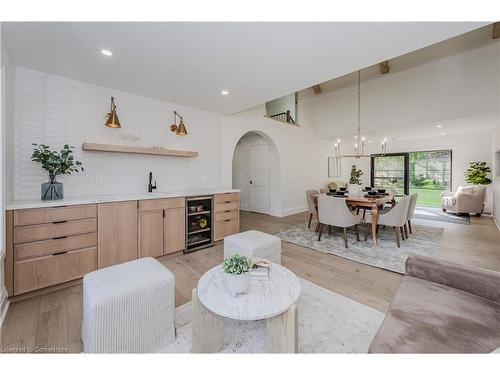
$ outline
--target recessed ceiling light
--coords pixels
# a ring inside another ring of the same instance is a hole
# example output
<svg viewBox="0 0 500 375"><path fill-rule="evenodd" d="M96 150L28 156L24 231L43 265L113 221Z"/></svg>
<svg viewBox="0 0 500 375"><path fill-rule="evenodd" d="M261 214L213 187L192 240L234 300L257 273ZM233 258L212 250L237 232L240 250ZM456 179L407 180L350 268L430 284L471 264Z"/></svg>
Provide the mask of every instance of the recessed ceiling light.
<svg viewBox="0 0 500 375"><path fill-rule="evenodd" d="M439 124L435 126L438 128L441 128L442 126L443 125Z"/></svg>
<svg viewBox="0 0 500 375"><path fill-rule="evenodd" d="M221 93L223 95L227 95L230 93L226 90L222 90Z"/></svg>
<svg viewBox="0 0 500 375"><path fill-rule="evenodd" d="M441 132L441 135L445 135L446 133L445 132Z"/></svg>
<svg viewBox="0 0 500 375"><path fill-rule="evenodd" d="M110 51L106 49L101 49L101 53L106 56L112 56L113 53Z"/></svg>

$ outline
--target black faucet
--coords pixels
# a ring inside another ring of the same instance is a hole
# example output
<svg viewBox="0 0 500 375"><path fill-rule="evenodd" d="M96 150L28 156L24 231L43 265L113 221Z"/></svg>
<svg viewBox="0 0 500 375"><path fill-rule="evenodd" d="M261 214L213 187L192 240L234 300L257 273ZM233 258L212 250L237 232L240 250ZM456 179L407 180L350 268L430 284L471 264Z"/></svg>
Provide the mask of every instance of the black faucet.
<svg viewBox="0 0 500 375"><path fill-rule="evenodd" d="M156 184L156 180L153 186L152 183L152 172L149 172L149 177L148 192L150 192L150 193L155 189L157 188Z"/></svg>

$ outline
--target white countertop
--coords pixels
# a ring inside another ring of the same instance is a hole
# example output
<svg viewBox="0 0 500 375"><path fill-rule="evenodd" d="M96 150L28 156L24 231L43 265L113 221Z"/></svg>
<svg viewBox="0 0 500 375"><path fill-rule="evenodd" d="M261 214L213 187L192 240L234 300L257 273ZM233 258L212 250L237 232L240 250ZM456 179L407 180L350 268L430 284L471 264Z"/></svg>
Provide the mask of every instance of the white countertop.
<svg viewBox="0 0 500 375"><path fill-rule="evenodd" d="M207 189L185 190L166 192L140 193L122 194L91 196L70 197L59 200L44 201L40 200L19 200L8 202L6 205L6 210L37 208L43 208L59 206L64 206L86 204L107 203L112 202L129 201L181 197L189 197L224 193L241 192L237 189L227 188L211 188Z"/></svg>

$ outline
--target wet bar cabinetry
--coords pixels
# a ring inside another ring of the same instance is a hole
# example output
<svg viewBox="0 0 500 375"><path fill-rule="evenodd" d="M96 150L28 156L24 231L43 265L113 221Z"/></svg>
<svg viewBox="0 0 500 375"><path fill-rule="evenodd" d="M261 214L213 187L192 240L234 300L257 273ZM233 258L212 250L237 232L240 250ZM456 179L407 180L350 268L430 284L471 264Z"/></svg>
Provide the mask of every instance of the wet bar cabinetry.
<svg viewBox="0 0 500 375"><path fill-rule="evenodd" d="M186 222L187 214L186 200L200 194L150 199L140 197L132 200L106 201L102 198L75 201L65 200L51 204L36 202L32 204L15 202L7 206L6 217L6 235L5 282L9 296L15 296L79 279L89 272L145 256L158 257L186 250L187 232ZM199 229L201 235L203 230L209 228L214 241L222 240L225 236L239 232L239 194L235 192L205 194L213 204L213 209L208 213L206 227ZM189 228L190 233L196 230Z"/></svg>

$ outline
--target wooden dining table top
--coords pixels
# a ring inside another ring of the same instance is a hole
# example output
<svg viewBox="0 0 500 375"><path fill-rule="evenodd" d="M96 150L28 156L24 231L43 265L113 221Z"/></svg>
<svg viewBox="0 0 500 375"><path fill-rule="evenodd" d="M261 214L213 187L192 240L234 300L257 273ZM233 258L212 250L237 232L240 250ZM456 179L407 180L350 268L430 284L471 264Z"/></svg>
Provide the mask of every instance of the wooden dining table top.
<svg viewBox="0 0 500 375"><path fill-rule="evenodd" d="M355 205L360 206L367 206L369 207L375 205L379 206L394 200L394 195L388 194L384 196L371 197L359 196L350 196L348 195L344 197L342 196L337 196L334 198L344 198L348 202ZM328 196L333 197L333 195L329 195L325 193L320 193L313 196L317 197L325 195Z"/></svg>

